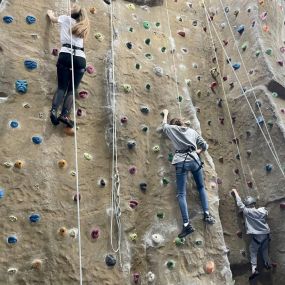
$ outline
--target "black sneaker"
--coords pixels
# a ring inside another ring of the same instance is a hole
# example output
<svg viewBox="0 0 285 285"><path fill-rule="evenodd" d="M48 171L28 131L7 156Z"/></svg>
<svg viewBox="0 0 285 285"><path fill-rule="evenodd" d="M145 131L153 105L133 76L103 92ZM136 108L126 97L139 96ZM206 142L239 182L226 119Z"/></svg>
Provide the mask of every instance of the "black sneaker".
<svg viewBox="0 0 285 285"><path fill-rule="evenodd" d="M108 5L112 4L111 3L111 1L109 0L102 0Z"/></svg>
<svg viewBox="0 0 285 285"><path fill-rule="evenodd" d="M270 263L265 263L264 266L266 270L270 270L272 267Z"/></svg>
<svg viewBox="0 0 285 285"><path fill-rule="evenodd" d="M185 227L184 225L182 230L178 235L179 238L183 238L190 234L194 232L195 230L190 223Z"/></svg>
<svg viewBox="0 0 285 285"><path fill-rule="evenodd" d="M209 213L204 213L204 220L203 218L204 222L205 222L212 225L213 224L216 222L214 216L213 216Z"/></svg>
<svg viewBox="0 0 285 285"><path fill-rule="evenodd" d="M51 109L50 113L50 117L52 124L56 126L57 125L60 123L57 117L57 111L55 109Z"/></svg>
<svg viewBox="0 0 285 285"><path fill-rule="evenodd" d="M249 280L252 280L256 278L260 273L256 270L254 270L256 271L249 276Z"/></svg>
<svg viewBox="0 0 285 285"><path fill-rule="evenodd" d="M68 117L61 114L58 118L58 120L66 125L70 128L73 128L74 126L74 122L69 118Z"/></svg>

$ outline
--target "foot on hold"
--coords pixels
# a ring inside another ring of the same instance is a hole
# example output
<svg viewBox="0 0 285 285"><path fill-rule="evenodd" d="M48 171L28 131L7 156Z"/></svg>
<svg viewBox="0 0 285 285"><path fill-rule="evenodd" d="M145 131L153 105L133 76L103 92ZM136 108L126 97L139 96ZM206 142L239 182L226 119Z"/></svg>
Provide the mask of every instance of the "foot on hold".
<svg viewBox="0 0 285 285"><path fill-rule="evenodd" d="M58 118L59 121L65 124L70 128L73 128L74 126L74 122L68 117L61 114Z"/></svg>
<svg viewBox="0 0 285 285"><path fill-rule="evenodd" d="M249 276L249 280L252 280L256 278L260 273L256 270L255 269L254 273L253 273Z"/></svg>
<svg viewBox="0 0 285 285"><path fill-rule="evenodd" d="M214 216L213 216L209 213L204 213L204 220L203 218L204 222L205 222L209 224L214 224L216 222Z"/></svg>
<svg viewBox="0 0 285 285"><path fill-rule="evenodd" d="M270 270L272 267L270 263L265 263L264 266L266 270Z"/></svg>
<svg viewBox="0 0 285 285"><path fill-rule="evenodd" d="M183 238L190 234L194 232L195 230L189 222L187 226L183 226L182 230L178 235L179 238Z"/></svg>
<svg viewBox="0 0 285 285"><path fill-rule="evenodd" d="M51 109L50 113L50 117L52 124L56 126L57 125L59 124L59 121L57 117L57 111L55 109Z"/></svg>
<svg viewBox="0 0 285 285"><path fill-rule="evenodd" d="M102 0L108 5L112 4L111 3L111 1L109 0Z"/></svg>

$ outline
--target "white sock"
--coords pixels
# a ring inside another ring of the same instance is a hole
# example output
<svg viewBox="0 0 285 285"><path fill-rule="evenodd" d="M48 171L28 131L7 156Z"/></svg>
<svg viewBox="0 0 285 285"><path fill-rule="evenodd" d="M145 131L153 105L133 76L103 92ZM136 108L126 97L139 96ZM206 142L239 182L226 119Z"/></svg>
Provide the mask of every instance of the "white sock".
<svg viewBox="0 0 285 285"><path fill-rule="evenodd" d="M190 222L188 222L183 224L185 228L189 223Z"/></svg>
<svg viewBox="0 0 285 285"><path fill-rule="evenodd" d="M257 266L256 265L252 265L252 272L253 274L256 270Z"/></svg>
<svg viewBox="0 0 285 285"><path fill-rule="evenodd" d="M208 215L209 215L209 211L205 211L204 213Z"/></svg>

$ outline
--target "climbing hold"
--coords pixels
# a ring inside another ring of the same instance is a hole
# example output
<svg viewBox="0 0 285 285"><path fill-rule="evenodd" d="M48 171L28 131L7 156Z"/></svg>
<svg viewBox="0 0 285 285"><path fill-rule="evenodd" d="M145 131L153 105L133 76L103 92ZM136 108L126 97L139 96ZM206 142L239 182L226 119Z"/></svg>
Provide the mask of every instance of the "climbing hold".
<svg viewBox="0 0 285 285"><path fill-rule="evenodd" d="M237 31L241 36L245 30L245 26L244 25L240 25L237 29Z"/></svg>
<svg viewBox="0 0 285 285"><path fill-rule="evenodd" d="M129 27L129 32L133 32L134 31L133 27Z"/></svg>
<svg viewBox="0 0 285 285"><path fill-rule="evenodd" d="M138 202L135 200L130 200L129 202L129 206L133 209L134 209L138 206Z"/></svg>
<svg viewBox="0 0 285 285"><path fill-rule="evenodd" d="M15 85L17 92L22 93L22 94L26 93L28 88L28 84L26 80L17 80L15 84Z"/></svg>
<svg viewBox="0 0 285 285"><path fill-rule="evenodd" d="M90 7L89 11L90 11L91 14L95 14L96 12L96 8L94 7Z"/></svg>
<svg viewBox="0 0 285 285"><path fill-rule="evenodd" d="M227 14L230 10L229 7L225 7L224 9Z"/></svg>
<svg viewBox="0 0 285 285"><path fill-rule="evenodd" d="M271 172L273 168L272 164L267 164L265 165L265 169L267 172Z"/></svg>
<svg viewBox="0 0 285 285"><path fill-rule="evenodd" d="M62 169L67 167L67 163L66 160L62 159L58 161L58 167Z"/></svg>
<svg viewBox="0 0 285 285"><path fill-rule="evenodd" d="M77 116L80 116L78 117L82 116L82 112L83 114L82 109L79 108L77 111Z"/></svg>
<svg viewBox="0 0 285 285"><path fill-rule="evenodd" d="M122 124L126 124L128 122L128 118L126 116L122 116L120 120Z"/></svg>
<svg viewBox="0 0 285 285"><path fill-rule="evenodd" d="M176 237L174 241L174 243L177 245L175 246L180 246L185 244L185 239L183 238Z"/></svg>
<svg viewBox="0 0 285 285"><path fill-rule="evenodd" d="M9 236L7 239L7 243L10 244L16 244L18 240L16 236L17 235L11 235L13 236Z"/></svg>
<svg viewBox="0 0 285 285"><path fill-rule="evenodd" d="M210 119L209 121L208 119L207 123L210 127L212 121Z"/></svg>
<svg viewBox="0 0 285 285"><path fill-rule="evenodd" d="M148 21L144 21L143 23L143 27L146 29L149 29L150 27L150 23Z"/></svg>
<svg viewBox="0 0 285 285"><path fill-rule="evenodd" d="M196 239L195 241L195 245L200 246L203 244L203 241L199 239Z"/></svg>
<svg viewBox="0 0 285 285"><path fill-rule="evenodd" d="M192 66L193 68L197 69L198 67L197 63L193 63Z"/></svg>
<svg viewBox="0 0 285 285"><path fill-rule="evenodd" d="M130 240L134 242L136 241L138 236L137 237L137 233L130 233L129 236Z"/></svg>
<svg viewBox="0 0 285 285"><path fill-rule="evenodd" d="M73 202L74 200L76 202L81 200L81 194L80 193L78 194L74 194L73 198ZM79 199L78 200L78 198L79 198Z"/></svg>
<svg viewBox="0 0 285 285"><path fill-rule="evenodd" d="M212 261L208 261L205 266L205 272L208 274L210 274L214 272L215 268L215 263Z"/></svg>
<svg viewBox="0 0 285 285"><path fill-rule="evenodd" d="M144 125L142 125L141 128L142 131L146 133L148 130L149 129L148 126Z"/></svg>
<svg viewBox="0 0 285 285"><path fill-rule="evenodd" d="M86 69L87 73L89 74L93 74L95 71L95 67L92 65L88 65Z"/></svg>
<svg viewBox="0 0 285 285"><path fill-rule="evenodd" d="M4 197L5 193L5 191L4 190L0 188L0 199L2 199Z"/></svg>
<svg viewBox="0 0 285 285"><path fill-rule="evenodd" d="M128 49L132 49L132 43L131 42L127 42L126 45Z"/></svg>
<svg viewBox="0 0 285 285"><path fill-rule="evenodd" d="M32 60L26 60L24 61L24 65L28 70L32 70L37 68L37 62Z"/></svg>
<svg viewBox="0 0 285 285"><path fill-rule="evenodd" d="M255 53L256 57L258 57L260 55L261 51L259 50L258 49Z"/></svg>
<svg viewBox="0 0 285 285"><path fill-rule="evenodd" d="M31 223L35 223L39 222L41 218L39 214L34 214L30 215L29 219Z"/></svg>
<svg viewBox="0 0 285 285"><path fill-rule="evenodd" d="M267 12L262 12L260 15L260 19L264 21L265 19L266 21L267 16Z"/></svg>
<svg viewBox="0 0 285 285"><path fill-rule="evenodd" d="M145 54L145 57L150 60L152 59L152 55L150 53L146 53L148 54Z"/></svg>
<svg viewBox="0 0 285 285"><path fill-rule="evenodd" d="M127 84L123 84L123 86L122 86L125 93L130 93L132 88L131 89L131 85Z"/></svg>
<svg viewBox="0 0 285 285"><path fill-rule="evenodd" d="M222 184L222 179L221 178L217 178L217 184L220 184L218 185Z"/></svg>
<svg viewBox="0 0 285 285"><path fill-rule="evenodd" d="M147 281L150 283L152 283L155 279L155 274L153 272L149 271L146 276L147 277Z"/></svg>
<svg viewBox="0 0 285 285"><path fill-rule="evenodd" d="M84 158L87 160L92 160L92 158L93 158L91 154L87 153L84 153Z"/></svg>
<svg viewBox="0 0 285 285"><path fill-rule="evenodd" d="M221 163L225 162L224 161L223 157L219 157L218 161Z"/></svg>
<svg viewBox="0 0 285 285"><path fill-rule="evenodd" d="M252 181L248 181L247 184L249 188L252 188L253 186L253 182Z"/></svg>
<svg viewBox="0 0 285 285"><path fill-rule="evenodd" d="M162 179L162 184L164 185L168 185L170 182L168 178L164 177Z"/></svg>
<svg viewBox="0 0 285 285"><path fill-rule="evenodd" d="M182 37L186 37L184 36L186 35L184 31L179 31L176 33Z"/></svg>
<svg viewBox="0 0 285 285"><path fill-rule="evenodd" d="M110 254L105 257L105 262L107 266L111 267L115 266L116 262L116 258L112 255Z"/></svg>
<svg viewBox="0 0 285 285"><path fill-rule="evenodd" d="M173 153L169 153L168 156L168 161L171 162L172 162L174 156Z"/></svg>
<svg viewBox="0 0 285 285"><path fill-rule="evenodd" d="M234 70L238 70L240 67L241 66L240 63L234 63L232 66Z"/></svg>
<svg viewBox="0 0 285 285"><path fill-rule="evenodd" d="M277 64L279 64L279 66L283 67L284 63L284 61L283 60L279 60L278 59Z"/></svg>
<svg viewBox="0 0 285 285"><path fill-rule="evenodd" d="M237 168L234 170L235 174L239 175L239 169Z"/></svg>
<svg viewBox="0 0 285 285"><path fill-rule="evenodd" d="M147 183L143 182L142 181L139 185L141 191L145 192L147 189Z"/></svg>
<svg viewBox="0 0 285 285"><path fill-rule="evenodd" d="M158 22L156 22L155 25L156 27L160 27L160 23Z"/></svg>
<svg viewBox="0 0 285 285"><path fill-rule="evenodd" d="M222 25L220 25L223 30L226 26L226 23L224 22L222 23L220 24Z"/></svg>
<svg viewBox="0 0 285 285"><path fill-rule="evenodd" d="M9 275L13 275L17 273L19 271L17 270L19 269L15 268L12 267L8 269L7 272Z"/></svg>
<svg viewBox="0 0 285 285"><path fill-rule="evenodd" d="M177 100L180 102L182 102L183 98L182 96L178 96Z"/></svg>
<svg viewBox="0 0 285 285"><path fill-rule="evenodd" d="M162 235L158 234L154 234L151 236L153 243L156 243L154 244L159 245L163 243L164 241L164 239Z"/></svg>
<svg viewBox="0 0 285 285"><path fill-rule="evenodd" d="M42 267L42 263L44 262L40 259L34 259L31 264L31 267L36 270L40 270Z"/></svg>
<svg viewBox="0 0 285 285"><path fill-rule="evenodd" d="M159 145L155 145L152 149L154 153L155 151L155 153L160 151L160 149Z"/></svg>
<svg viewBox="0 0 285 285"><path fill-rule="evenodd" d="M269 48L264 52L268 55L272 55L272 51L273 52L271 48Z"/></svg>
<svg viewBox="0 0 285 285"><path fill-rule="evenodd" d="M261 115L257 117L256 122L256 123L260 125L264 124L264 117Z"/></svg>
<svg viewBox="0 0 285 285"><path fill-rule="evenodd" d="M77 228L73 228L68 231L69 232L69 236L72 238L77 238L78 234L78 229Z"/></svg>
<svg viewBox="0 0 285 285"><path fill-rule="evenodd" d="M17 222L18 218L16 216L10 215L9 217L9 221L13 222Z"/></svg>
<svg viewBox="0 0 285 285"><path fill-rule="evenodd" d="M175 265L175 262L172 260L168 260L170 261L167 261L166 265L169 270L170 268L170 270L174 269Z"/></svg>
<svg viewBox="0 0 285 285"><path fill-rule="evenodd" d="M217 69L218 68L212 68L210 71L210 72L212 76L212 77L216 79L218 77L219 73Z"/></svg>
<svg viewBox="0 0 285 285"><path fill-rule="evenodd" d="M26 23L29 24L34 24L36 22L36 18L33 16L30 15L26 17Z"/></svg>
<svg viewBox="0 0 285 285"><path fill-rule="evenodd" d="M240 153L236 154L236 159L239 160L240 160L240 154L238 154Z"/></svg>
<svg viewBox="0 0 285 285"><path fill-rule="evenodd" d="M270 29L268 25L263 25L263 28L262 28L264 32L269 32Z"/></svg>
<svg viewBox="0 0 285 285"><path fill-rule="evenodd" d="M218 85L219 84L215 81L211 83L210 87L213 92L214 90Z"/></svg>
<svg viewBox="0 0 285 285"><path fill-rule="evenodd" d="M103 34L98 32L98 33L95 34L95 38L100 42L102 42L104 39L104 35Z"/></svg>
<svg viewBox="0 0 285 285"><path fill-rule="evenodd" d="M32 138L32 142L35 144L41 144L43 140L44 139L40 136L33 136Z"/></svg>
<svg viewBox="0 0 285 285"><path fill-rule="evenodd" d="M260 100L256 100L255 103L256 107L261 107L262 104Z"/></svg>
<svg viewBox="0 0 285 285"><path fill-rule="evenodd" d="M138 71L141 67L140 64L137 63L135 66L135 67Z"/></svg>
<svg viewBox="0 0 285 285"><path fill-rule="evenodd" d="M83 99L84 99L88 98L89 94L89 92L85 90L83 90L79 92L79 97Z"/></svg>
<svg viewBox="0 0 285 285"><path fill-rule="evenodd" d="M149 109L147 106L142 106L140 109L140 111L144 114L148 114L150 110Z"/></svg>
<svg viewBox="0 0 285 285"><path fill-rule="evenodd" d="M138 169L134 166L131 166L129 169L129 173L132 175L136 174L137 170Z"/></svg>
<svg viewBox="0 0 285 285"><path fill-rule="evenodd" d="M92 230L91 233L91 238L95 240L99 238L100 234L100 230L97 228L96 228Z"/></svg>
<svg viewBox="0 0 285 285"><path fill-rule="evenodd" d="M11 120L9 124L11 128L18 128L19 126L19 125L18 121L14 120L12 120L12 122Z"/></svg>
<svg viewBox="0 0 285 285"><path fill-rule="evenodd" d="M285 53L285 47L280 47L280 51L281 53Z"/></svg>
<svg viewBox="0 0 285 285"><path fill-rule="evenodd" d="M145 44L147 45L150 45L151 40L148 38L145 40Z"/></svg>
<svg viewBox="0 0 285 285"><path fill-rule="evenodd" d="M239 10L235 10L234 12L234 16L237 17L239 13Z"/></svg>
<svg viewBox="0 0 285 285"><path fill-rule="evenodd" d="M242 44L241 48L244 52L246 50L248 46L248 42L246 42Z"/></svg>
<svg viewBox="0 0 285 285"><path fill-rule="evenodd" d="M228 77L227 76L223 76L223 81L227 81Z"/></svg>
<svg viewBox="0 0 285 285"><path fill-rule="evenodd" d="M74 170L70 172L71 177L72 176L76 176L76 170L75 172Z"/></svg>
<svg viewBox="0 0 285 285"><path fill-rule="evenodd" d="M127 3L127 8L131 10L135 10L135 5L131 3L129 3L128 5Z"/></svg>
<svg viewBox="0 0 285 285"><path fill-rule="evenodd" d="M161 49L161 53L162 51L163 53L166 51L166 47L162 47ZM285 48L284 49L285 51Z"/></svg>
<svg viewBox="0 0 285 285"><path fill-rule="evenodd" d="M52 51L52 55L57 56L58 56L59 52L60 51L56 48L53 48Z"/></svg>
<svg viewBox="0 0 285 285"><path fill-rule="evenodd" d="M200 97L202 93L201 90L198 90L196 93L197 96Z"/></svg>
<svg viewBox="0 0 285 285"><path fill-rule="evenodd" d="M162 212L158 212L157 215L157 216L159 219L163 219L165 216L166 215Z"/></svg>
<svg viewBox="0 0 285 285"><path fill-rule="evenodd" d="M63 227L62 227L58 230L58 234L63 237L66 237L68 233L68 232L67 228Z"/></svg>
<svg viewBox="0 0 285 285"><path fill-rule="evenodd" d="M242 238L242 230L241 232L240 230L236 232L236 235L240 238Z"/></svg>
<svg viewBox="0 0 285 285"><path fill-rule="evenodd" d="M220 98L218 98L217 101L217 105L218 107L222 107L222 102L224 101Z"/></svg>
<svg viewBox="0 0 285 285"><path fill-rule="evenodd" d="M228 45L228 41L227 40L223 40L224 46L227 46Z"/></svg>
<svg viewBox="0 0 285 285"><path fill-rule="evenodd" d="M65 127L63 130L66 135L70 136L74 136L74 129L73 128ZM78 125L76 129L79 129Z"/></svg>
<svg viewBox="0 0 285 285"><path fill-rule="evenodd" d="M285 202L281 202L280 204L280 208L283 209L285 209Z"/></svg>
<svg viewBox="0 0 285 285"><path fill-rule="evenodd" d="M270 128L272 128L274 124L275 123L271 120L270 119L267 123Z"/></svg>
<svg viewBox="0 0 285 285"><path fill-rule="evenodd" d="M134 140L129 140L127 143L128 150L129 149L133 149L136 145L136 141Z"/></svg>
<svg viewBox="0 0 285 285"><path fill-rule="evenodd" d="M155 74L160 77L163 76L163 69L161 67L157 66L155 66L154 69L153 68Z"/></svg>
<svg viewBox="0 0 285 285"><path fill-rule="evenodd" d="M14 167L20 169L23 167L24 163L23 161L19 160L18 160L14 163Z"/></svg>
<svg viewBox="0 0 285 285"><path fill-rule="evenodd" d="M219 120L222 125L224 125L224 118L222 117L220 117Z"/></svg>
<svg viewBox="0 0 285 285"><path fill-rule="evenodd" d="M252 152L251 150L247 150L246 152L248 157L250 157Z"/></svg>
<svg viewBox="0 0 285 285"><path fill-rule="evenodd" d="M5 16L4 15L3 20L6 24L8 24L12 23L14 19L13 18L12 16Z"/></svg>
<svg viewBox="0 0 285 285"><path fill-rule="evenodd" d="M146 88L147 91L150 91L151 87L151 85L150 84L146 84L145 88Z"/></svg>
<svg viewBox="0 0 285 285"><path fill-rule="evenodd" d="M138 284L140 278L140 274L138 273L133 273L133 278L134 284Z"/></svg>

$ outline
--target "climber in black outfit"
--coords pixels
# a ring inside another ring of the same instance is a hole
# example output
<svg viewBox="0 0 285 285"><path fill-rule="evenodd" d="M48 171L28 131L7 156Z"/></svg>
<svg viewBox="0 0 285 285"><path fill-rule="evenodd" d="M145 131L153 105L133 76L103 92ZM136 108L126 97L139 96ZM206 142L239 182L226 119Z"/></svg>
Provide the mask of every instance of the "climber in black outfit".
<svg viewBox="0 0 285 285"><path fill-rule="evenodd" d="M51 111L50 112L50 118L53 125L57 125L61 122L69 127L73 129L74 123L69 117L73 102L72 83L72 74L71 67L72 69L71 54L73 55L74 83L74 90L76 91L84 74L86 67L86 58L83 46L84 40L86 40L90 30L90 26L86 11L85 9L74 3L71 9L71 16L62 15L58 17L55 16L53 11L49 10L47 11L47 15L53 23L61 23L60 38L62 46L60 51L57 66L58 88L53 98ZM63 103L61 114L57 116L58 107ZM72 28L72 42L70 35L70 24Z"/></svg>

